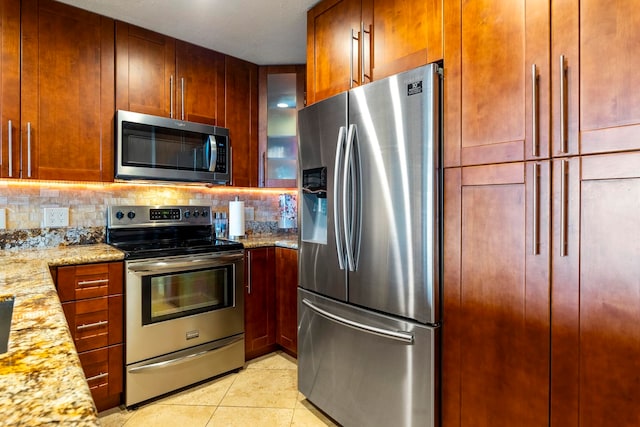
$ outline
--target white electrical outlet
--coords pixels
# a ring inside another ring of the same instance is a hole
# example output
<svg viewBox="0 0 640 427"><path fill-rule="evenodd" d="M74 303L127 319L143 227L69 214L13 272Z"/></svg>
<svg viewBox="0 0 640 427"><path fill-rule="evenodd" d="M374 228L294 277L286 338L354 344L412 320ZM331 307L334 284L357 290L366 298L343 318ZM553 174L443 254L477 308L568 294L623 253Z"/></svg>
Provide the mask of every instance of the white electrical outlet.
<svg viewBox="0 0 640 427"><path fill-rule="evenodd" d="M59 207L57 208L44 208L44 227L65 227L69 225L69 207Z"/></svg>
<svg viewBox="0 0 640 427"><path fill-rule="evenodd" d="M0 210L0 230L2 230L6 229L6 209L2 208Z"/></svg>

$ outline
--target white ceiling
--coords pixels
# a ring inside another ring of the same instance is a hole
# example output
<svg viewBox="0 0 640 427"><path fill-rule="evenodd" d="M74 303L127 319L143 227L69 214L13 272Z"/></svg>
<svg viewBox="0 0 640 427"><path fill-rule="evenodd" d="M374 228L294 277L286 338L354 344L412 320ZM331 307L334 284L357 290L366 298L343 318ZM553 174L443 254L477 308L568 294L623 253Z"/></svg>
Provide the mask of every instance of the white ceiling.
<svg viewBox="0 0 640 427"><path fill-rule="evenodd" d="M164 34L182 40L261 65L286 64L306 64L306 12L320 0L59 0L59 1Z"/></svg>

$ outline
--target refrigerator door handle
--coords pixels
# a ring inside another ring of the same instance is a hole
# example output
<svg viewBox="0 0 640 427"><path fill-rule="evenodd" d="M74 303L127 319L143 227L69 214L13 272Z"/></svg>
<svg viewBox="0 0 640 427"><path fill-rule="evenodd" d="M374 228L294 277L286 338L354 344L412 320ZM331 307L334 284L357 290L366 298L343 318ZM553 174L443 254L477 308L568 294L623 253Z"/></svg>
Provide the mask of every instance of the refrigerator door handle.
<svg viewBox="0 0 640 427"><path fill-rule="evenodd" d="M327 311L317 306L307 299L303 298L301 302L316 313L332 321L357 330L398 341L412 345L414 342L414 334L407 332L390 330L368 325L342 317Z"/></svg>
<svg viewBox="0 0 640 427"><path fill-rule="evenodd" d="M350 166L352 162L353 148L357 130L356 126L350 123L347 135L347 140L345 152L345 157L343 173L342 190L342 212L344 227L344 232L347 260L349 271L355 271L355 258L353 252L353 232L352 228L353 224L353 220L351 216L353 213L353 206L348 203L348 197L350 194L349 190L348 192L349 184L353 184L349 178Z"/></svg>
<svg viewBox="0 0 640 427"><path fill-rule="evenodd" d="M344 249L344 244L341 231L342 227L342 223L340 213L340 207L343 202L343 198L340 193L342 187L340 184L340 176L342 155L344 146L346 128L342 125L339 129L338 138L336 149L334 169L334 201L333 205L334 227L338 260L340 270L345 270L344 257L345 259Z"/></svg>

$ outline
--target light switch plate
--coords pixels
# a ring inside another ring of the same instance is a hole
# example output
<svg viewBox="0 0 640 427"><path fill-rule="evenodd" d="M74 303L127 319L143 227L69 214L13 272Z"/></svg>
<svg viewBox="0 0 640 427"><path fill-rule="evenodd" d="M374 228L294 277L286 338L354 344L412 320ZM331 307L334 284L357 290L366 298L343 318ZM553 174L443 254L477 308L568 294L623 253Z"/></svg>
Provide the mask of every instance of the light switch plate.
<svg viewBox="0 0 640 427"><path fill-rule="evenodd" d="M69 225L69 207L58 207L56 208L44 208L44 216L43 227L65 227Z"/></svg>
<svg viewBox="0 0 640 427"><path fill-rule="evenodd" d="M6 210L5 208L1 208L0 211L0 230L2 230L6 229Z"/></svg>

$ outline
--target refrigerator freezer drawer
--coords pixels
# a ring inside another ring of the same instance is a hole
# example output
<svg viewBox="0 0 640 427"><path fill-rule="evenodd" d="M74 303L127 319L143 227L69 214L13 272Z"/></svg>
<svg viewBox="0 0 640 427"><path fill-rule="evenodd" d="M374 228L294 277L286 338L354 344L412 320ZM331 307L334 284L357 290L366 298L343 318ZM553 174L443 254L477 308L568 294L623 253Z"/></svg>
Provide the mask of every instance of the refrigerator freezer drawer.
<svg viewBox="0 0 640 427"><path fill-rule="evenodd" d="M437 417L435 397L438 371L435 347L438 340L439 329L375 313L329 299L298 288L298 388L306 398L344 426L435 426Z"/></svg>

